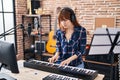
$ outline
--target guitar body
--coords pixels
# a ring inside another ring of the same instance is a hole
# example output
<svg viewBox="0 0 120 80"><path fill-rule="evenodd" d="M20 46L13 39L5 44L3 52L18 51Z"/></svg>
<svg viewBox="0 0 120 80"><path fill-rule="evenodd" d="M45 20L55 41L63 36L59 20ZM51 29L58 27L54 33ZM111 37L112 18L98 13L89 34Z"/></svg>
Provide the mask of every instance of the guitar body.
<svg viewBox="0 0 120 80"><path fill-rule="evenodd" d="M46 49L49 53L54 54L56 50L56 41L57 40L53 39L54 35L54 31L51 31L49 34L49 39L46 45Z"/></svg>

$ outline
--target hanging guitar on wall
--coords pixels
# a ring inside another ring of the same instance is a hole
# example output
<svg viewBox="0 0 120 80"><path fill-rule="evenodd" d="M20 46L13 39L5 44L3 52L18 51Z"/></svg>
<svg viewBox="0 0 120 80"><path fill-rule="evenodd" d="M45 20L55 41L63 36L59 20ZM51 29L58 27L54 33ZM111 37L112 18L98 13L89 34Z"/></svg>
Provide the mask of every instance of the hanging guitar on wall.
<svg viewBox="0 0 120 80"><path fill-rule="evenodd" d="M56 41L55 36L57 23L57 17L55 23L54 31L52 31L54 30L50 31L49 35L49 39L46 46L46 50L50 53L53 53L51 54L55 53L56 49Z"/></svg>
<svg viewBox="0 0 120 80"><path fill-rule="evenodd" d="M56 15L55 23L54 30L50 31L49 35L49 39L46 45L46 49L49 53L54 54L56 50L56 38L54 37L56 37L57 23L57 17ZM56 11L57 14L57 16L60 11L61 9L59 6Z"/></svg>

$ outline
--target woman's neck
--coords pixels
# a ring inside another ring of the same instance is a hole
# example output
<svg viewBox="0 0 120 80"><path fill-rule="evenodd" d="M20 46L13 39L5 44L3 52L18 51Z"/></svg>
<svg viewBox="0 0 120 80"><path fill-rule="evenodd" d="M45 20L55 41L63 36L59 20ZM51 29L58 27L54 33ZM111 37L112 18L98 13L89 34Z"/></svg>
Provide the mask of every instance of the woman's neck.
<svg viewBox="0 0 120 80"><path fill-rule="evenodd" d="M72 33L74 30L74 26L72 25L68 28L67 28L65 32L68 33Z"/></svg>
<svg viewBox="0 0 120 80"><path fill-rule="evenodd" d="M66 29L65 33L66 31L65 35L68 42L69 42L69 41L71 38L74 31L74 27L70 27L67 29Z"/></svg>

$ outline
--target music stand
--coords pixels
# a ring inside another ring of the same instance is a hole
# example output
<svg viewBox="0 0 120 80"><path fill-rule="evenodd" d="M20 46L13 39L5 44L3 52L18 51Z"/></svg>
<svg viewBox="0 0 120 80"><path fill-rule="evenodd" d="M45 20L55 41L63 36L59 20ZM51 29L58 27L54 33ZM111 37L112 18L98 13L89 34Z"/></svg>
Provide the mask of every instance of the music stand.
<svg viewBox="0 0 120 80"><path fill-rule="evenodd" d="M111 79L113 79L113 74L112 76L113 72L113 65L112 65L114 62L114 54L119 54L120 52L119 48L120 50L120 36L119 38L120 34L120 28L100 28L96 29L96 30L93 36L90 46L89 55L104 55L105 54L110 55L111 62L110 60L111 64L111 77L110 75Z"/></svg>

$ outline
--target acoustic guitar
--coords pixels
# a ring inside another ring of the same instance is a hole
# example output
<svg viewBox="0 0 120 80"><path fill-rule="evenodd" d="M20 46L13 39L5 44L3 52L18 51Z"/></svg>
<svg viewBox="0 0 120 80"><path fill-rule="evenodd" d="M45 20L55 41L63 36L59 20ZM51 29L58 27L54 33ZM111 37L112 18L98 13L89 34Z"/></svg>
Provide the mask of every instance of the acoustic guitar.
<svg viewBox="0 0 120 80"><path fill-rule="evenodd" d="M54 30L50 31L49 35L49 39L46 45L46 49L49 53L54 54L56 50L56 40L55 36L57 24L57 16L56 18Z"/></svg>
<svg viewBox="0 0 120 80"><path fill-rule="evenodd" d="M52 37L54 37L54 33L56 32L52 31L49 33L49 39L46 46L46 49L49 53L54 54L56 50L56 40Z"/></svg>
<svg viewBox="0 0 120 80"><path fill-rule="evenodd" d="M46 46L46 49L49 53L54 54L56 50L56 38L55 38L57 26L57 15L56 18L55 23L54 30L52 30L49 34L49 39ZM61 7L57 7L56 12L58 16L59 11L60 13Z"/></svg>

